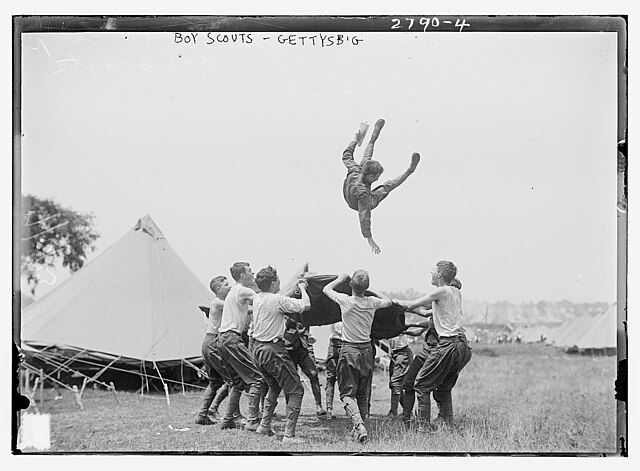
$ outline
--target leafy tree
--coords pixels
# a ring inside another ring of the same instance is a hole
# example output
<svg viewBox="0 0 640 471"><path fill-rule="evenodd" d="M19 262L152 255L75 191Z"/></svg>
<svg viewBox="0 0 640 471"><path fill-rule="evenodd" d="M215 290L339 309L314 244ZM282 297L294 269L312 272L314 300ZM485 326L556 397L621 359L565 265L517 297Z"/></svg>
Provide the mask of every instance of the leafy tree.
<svg viewBox="0 0 640 471"><path fill-rule="evenodd" d="M94 214L82 214L61 206L49 199L41 199L32 195L22 195L21 267L21 273L26 276L32 294L34 294L39 282L39 271L48 266L53 268L55 260L62 259L63 267L68 267L72 274L83 266L88 250L95 251L94 241L100 236L93 229Z"/></svg>

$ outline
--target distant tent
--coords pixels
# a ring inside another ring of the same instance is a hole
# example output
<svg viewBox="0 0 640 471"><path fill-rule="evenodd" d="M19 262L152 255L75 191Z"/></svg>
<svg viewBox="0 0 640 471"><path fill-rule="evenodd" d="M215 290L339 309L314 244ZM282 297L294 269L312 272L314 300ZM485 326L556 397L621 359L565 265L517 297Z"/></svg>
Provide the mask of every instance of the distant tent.
<svg viewBox="0 0 640 471"><path fill-rule="evenodd" d="M556 335L560 328L562 327L563 323L559 323L559 324L553 326L548 329L547 330L545 334L546 335L546 339L545 340L548 345L551 341L550 339L553 339Z"/></svg>
<svg viewBox="0 0 640 471"><path fill-rule="evenodd" d="M541 325L534 325L536 326L531 326L523 330L521 334L523 342L528 343L533 343L541 341L541 336L543 333L545 328Z"/></svg>
<svg viewBox="0 0 640 471"><path fill-rule="evenodd" d="M572 330L576 328L581 322L581 317L576 317L568 320L560 326L553 336L548 337L547 342L556 346L561 347L568 346L564 341L572 336Z"/></svg>
<svg viewBox="0 0 640 471"><path fill-rule="evenodd" d="M23 310L21 335L24 344L32 351L50 352L54 350L67 357L100 359L104 361L138 365L148 362L157 369L189 363L201 358L201 347L205 329L205 318L198 309L199 304L209 305L213 295L187 266L169 244L149 215L140 219L134 227L110 247L55 289Z"/></svg>
<svg viewBox="0 0 640 471"><path fill-rule="evenodd" d="M589 328L576 340L575 345L579 350L594 350L615 349L617 345L617 305L615 302L606 312L596 317Z"/></svg>
<svg viewBox="0 0 640 471"><path fill-rule="evenodd" d="M593 322L593 317L587 315L583 315L574 319L570 329L567 330L560 340L556 345L562 347L573 347L578 337L585 333L591 326Z"/></svg>

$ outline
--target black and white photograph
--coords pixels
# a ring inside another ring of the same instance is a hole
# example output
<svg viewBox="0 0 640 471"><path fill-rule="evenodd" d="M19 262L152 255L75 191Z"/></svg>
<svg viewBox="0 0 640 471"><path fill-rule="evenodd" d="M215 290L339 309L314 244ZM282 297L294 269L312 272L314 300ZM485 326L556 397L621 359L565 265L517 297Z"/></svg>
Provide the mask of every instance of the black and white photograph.
<svg viewBox="0 0 640 471"><path fill-rule="evenodd" d="M627 457L627 272L628 176L627 75L628 17L624 14L519 15L433 14L423 7L411 14L323 15L171 15L12 15L13 33L13 351L12 454L25 455L113 454L511 456Z"/></svg>

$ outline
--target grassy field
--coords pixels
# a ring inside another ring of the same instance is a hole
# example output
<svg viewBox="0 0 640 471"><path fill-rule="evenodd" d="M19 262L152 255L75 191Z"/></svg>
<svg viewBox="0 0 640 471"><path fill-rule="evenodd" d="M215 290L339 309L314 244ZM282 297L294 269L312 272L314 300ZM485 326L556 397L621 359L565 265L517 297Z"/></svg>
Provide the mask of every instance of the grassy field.
<svg viewBox="0 0 640 471"><path fill-rule="evenodd" d="M398 420L384 419L389 407L388 380L382 371L376 371L372 399L372 417L369 421L370 441L363 446L350 439L350 422L346 417L338 399L334 404L339 417L329 421L316 419L312 393L306 388L297 435L307 441L305 445L284 445L280 442L284 410L284 399L279 400L275 429L280 432L277 437L265 437L239 430L219 430L217 426L198 426L193 423L201 400L199 391L172 394L169 407L163 394L144 395L118 392L120 404L106 391L87 389L83 395L84 410L79 410L71 393L65 392L62 399L54 400L53 390L45 390L45 402L40 411L51 415L51 452L58 452L231 452L360 453L414 452L429 453L616 453L614 381L616 373L616 358L569 355L542 345L491 345L473 344L474 357L462 373L453 392L455 428L425 433L406 431ZM243 397L243 412L247 406ZM437 414L434 402L432 413Z"/></svg>

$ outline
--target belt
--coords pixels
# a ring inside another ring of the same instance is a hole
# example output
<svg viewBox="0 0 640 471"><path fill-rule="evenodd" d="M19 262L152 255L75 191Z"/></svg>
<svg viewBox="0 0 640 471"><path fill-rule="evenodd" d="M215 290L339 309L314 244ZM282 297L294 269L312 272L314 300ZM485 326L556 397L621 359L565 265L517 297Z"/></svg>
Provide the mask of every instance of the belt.
<svg viewBox="0 0 640 471"><path fill-rule="evenodd" d="M458 335L450 336L441 336L437 337L440 339L451 340L459 339L457 340L467 340L465 334L456 334Z"/></svg>
<svg viewBox="0 0 640 471"><path fill-rule="evenodd" d="M352 342L344 341L343 339L342 344L345 345L360 347L369 346L371 345L371 342L370 341L364 342Z"/></svg>
<svg viewBox="0 0 640 471"><path fill-rule="evenodd" d="M276 338L269 341L262 341L254 338L254 341L257 342L265 344L270 343L282 343L285 341L281 338Z"/></svg>
<svg viewBox="0 0 640 471"><path fill-rule="evenodd" d="M410 348L409 345L405 345L405 346L394 348L393 347L392 351L396 352L394 351L398 351L408 348Z"/></svg>

